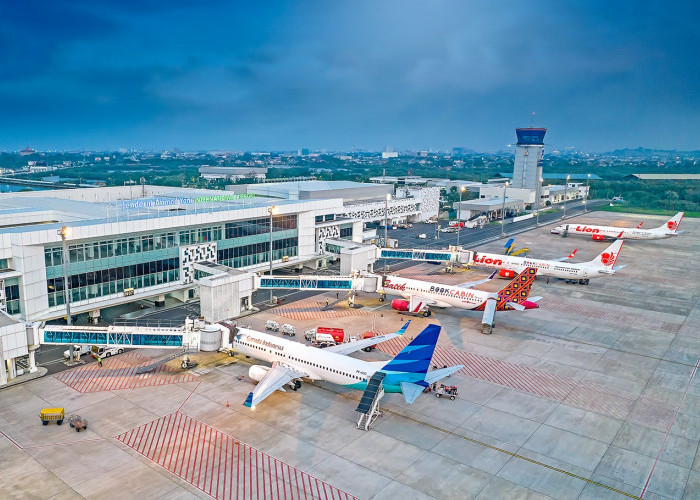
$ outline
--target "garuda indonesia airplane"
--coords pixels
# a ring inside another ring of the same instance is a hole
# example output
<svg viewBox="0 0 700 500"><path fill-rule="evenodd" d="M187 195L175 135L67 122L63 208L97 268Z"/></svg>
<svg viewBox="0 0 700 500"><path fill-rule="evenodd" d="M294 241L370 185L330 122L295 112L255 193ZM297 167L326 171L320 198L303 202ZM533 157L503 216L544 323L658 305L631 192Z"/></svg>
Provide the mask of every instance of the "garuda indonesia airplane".
<svg viewBox="0 0 700 500"><path fill-rule="evenodd" d="M232 348L245 355L271 363L271 367L253 364L249 370L249 377L259 382L254 391L249 394L243 405L254 407L275 391L283 390L286 385L293 390L301 388L301 379L322 380L364 391L370 378L376 372L381 371L386 374L382 383L385 392L402 393L407 403L413 403L427 386L442 379L464 367L459 365L439 369L428 372L441 327L434 324L428 326L390 361L369 362L347 356L351 353L366 347L404 334L409 325L410 320L397 332L358 341L340 344L323 349L316 348L249 329L240 328L233 337Z"/></svg>

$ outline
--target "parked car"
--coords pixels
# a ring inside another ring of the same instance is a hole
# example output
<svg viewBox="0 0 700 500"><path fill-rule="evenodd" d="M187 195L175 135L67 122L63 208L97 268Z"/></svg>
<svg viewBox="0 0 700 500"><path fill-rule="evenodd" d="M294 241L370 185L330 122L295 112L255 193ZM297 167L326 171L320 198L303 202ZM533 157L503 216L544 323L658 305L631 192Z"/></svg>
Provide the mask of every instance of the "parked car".
<svg viewBox="0 0 700 500"><path fill-rule="evenodd" d="M422 233L416 236L418 237L416 238L421 239L426 239L427 237L428 236L424 233Z"/></svg>

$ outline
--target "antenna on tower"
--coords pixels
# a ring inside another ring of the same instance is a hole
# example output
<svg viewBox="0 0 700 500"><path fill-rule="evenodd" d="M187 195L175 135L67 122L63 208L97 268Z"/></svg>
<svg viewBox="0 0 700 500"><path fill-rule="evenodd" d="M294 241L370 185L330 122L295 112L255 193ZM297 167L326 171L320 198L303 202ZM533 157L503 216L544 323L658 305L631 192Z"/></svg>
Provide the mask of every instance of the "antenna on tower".
<svg viewBox="0 0 700 500"><path fill-rule="evenodd" d="M537 113L533 112L531 114L531 128L534 128L535 114Z"/></svg>

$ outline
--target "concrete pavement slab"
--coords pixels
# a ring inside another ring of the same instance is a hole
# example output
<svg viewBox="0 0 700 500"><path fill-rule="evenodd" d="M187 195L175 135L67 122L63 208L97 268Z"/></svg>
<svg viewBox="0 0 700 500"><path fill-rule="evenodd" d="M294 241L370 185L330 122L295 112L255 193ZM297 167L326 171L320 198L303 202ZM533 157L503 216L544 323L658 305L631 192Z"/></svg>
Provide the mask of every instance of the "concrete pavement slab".
<svg viewBox="0 0 700 500"><path fill-rule="evenodd" d="M422 449L403 442L397 439L374 432L365 432L360 437L336 452L336 455L361 465L366 464L368 459L368 451L371 450L371 455L382 458L372 470L381 474L394 479L427 452Z"/></svg>
<svg viewBox="0 0 700 500"><path fill-rule="evenodd" d="M521 445L533 434L540 424L531 420L519 417L494 409L483 407L478 412L468 419L462 424L461 428L494 438L498 440L517 445Z"/></svg>
<svg viewBox="0 0 700 500"><path fill-rule="evenodd" d="M315 445L307 442L294 436L281 432L271 436L268 440L264 441L260 444L259 449L281 461L293 466L302 471L307 472L317 464L329 457L330 453Z"/></svg>
<svg viewBox="0 0 700 500"><path fill-rule="evenodd" d="M552 498L501 478L497 477L493 477L487 485L479 494L475 500L509 499L507 500L544 500Z"/></svg>
<svg viewBox="0 0 700 500"><path fill-rule="evenodd" d="M495 475L511 458L513 453L517 453L519 447L509 443L502 442L475 432L464 433L456 432L470 439L464 439L459 436L450 435L432 448L431 452L445 457L473 468Z"/></svg>
<svg viewBox="0 0 700 500"><path fill-rule="evenodd" d="M665 462L660 460L656 465L647 488L649 492L658 494L668 498L682 498L690 472L689 469Z"/></svg>
<svg viewBox="0 0 700 500"><path fill-rule="evenodd" d="M559 405L550 415L545 422L547 425L565 430L584 436L594 436L597 440L608 443L612 442L623 422L606 416L565 405Z"/></svg>
<svg viewBox="0 0 700 500"><path fill-rule="evenodd" d="M449 439L449 434L435 428L416 422L402 418L398 415L386 414L381 420L374 424L373 429L378 432L425 450L430 450L437 444L444 440ZM456 425L444 425L441 423L439 427L444 430L449 431L456 429ZM410 414L410 412L403 411L402 413Z"/></svg>
<svg viewBox="0 0 700 500"><path fill-rule="evenodd" d="M667 442L665 433L629 422L625 422L612 444L621 448L640 453L655 459L663 445L663 450L660 456L661 460L686 468L691 468L698 448L698 441L692 441L670 433Z"/></svg>
<svg viewBox="0 0 700 500"><path fill-rule="evenodd" d="M434 497L444 499L450 499L454 498L467 499L475 498L488 483L491 479L491 475L435 454L428 452L395 479L400 482Z"/></svg>
<svg viewBox="0 0 700 500"><path fill-rule="evenodd" d="M635 488L641 489L645 483L653 466L654 459L641 454L611 445L597 467L596 472L623 482Z"/></svg>
<svg viewBox="0 0 700 500"><path fill-rule="evenodd" d="M0 474L0 488L3 498L23 499L32 498L38 499L43 498L48 498L64 492L68 487L67 483L60 478L34 459L30 459L17 466L2 469L2 474Z"/></svg>
<svg viewBox="0 0 700 500"><path fill-rule="evenodd" d="M357 429L346 420L329 413L320 411L311 415L305 419L297 422L292 422L284 429L289 433L328 452L333 453L362 436L362 432Z"/></svg>
<svg viewBox="0 0 700 500"><path fill-rule="evenodd" d="M351 461L334 455L331 455L328 459L318 464L308 472L317 478L327 482L347 492L360 498L371 498L379 492L392 481L387 477L374 471L376 465L366 455L365 459L366 465L362 466Z"/></svg>
<svg viewBox="0 0 700 500"><path fill-rule="evenodd" d="M557 402L518 391L512 389L506 388L488 401L485 406L531 420L538 422L544 422L548 417L558 406Z"/></svg>
<svg viewBox="0 0 700 500"><path fill-rule="evenodd" d="M135 458L101 474L83 476L84 481L72 487L77 493L86 498L107 498L119 496L133 498L156 498L164 493L168 493L181 488L172 480L145 465Z"/></svg>
<svg viewBox="0 0 700 500"><path fill-rule="evenodd" d="M683 500L694 500L700 497L700 471L692 470L689 475L688 481L685 487L683 495Z"/></svg>
<svg viewBox="0 0 700 500"><path fill-rule="evenodd" d="M426 494L395 481L391 481L389 484L372 497L372 500L394 500L399 498L402 500L427 500L435 498L435 497Z"/></svg>
<svg viewBox="0 0 700 500"><path fill-rule="evenodd" d="M541 455L553 458L560 462L565 462L589 470L594 471L607 449L607 444L596 440L543 424L537 430L523 446L524 449L533 451Z"/></svg>

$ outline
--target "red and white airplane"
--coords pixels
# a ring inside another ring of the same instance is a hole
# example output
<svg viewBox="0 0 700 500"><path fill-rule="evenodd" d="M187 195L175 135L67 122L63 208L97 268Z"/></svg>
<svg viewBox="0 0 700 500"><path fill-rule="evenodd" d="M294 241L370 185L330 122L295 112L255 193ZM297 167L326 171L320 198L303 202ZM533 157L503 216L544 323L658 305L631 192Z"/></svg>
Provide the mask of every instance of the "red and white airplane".
<svg viewBox="0 0 700 500"><path fill-rule="evenodd" d="M606 275L614 275L616 271L624 267L615 265L624 241L620 239L610 245L594 259L588 262L578 263L564 262L573 258L576 253L575 249L568 257L552 260L534 259L527 257L521 257L481 252L475 252L473 259L473 265L477 267L484 267L498 270L499 277L512 278L518 273L529 267L537 269L538 275L547 276L569 280L577 280L582 284L588 284L590 279Z"/></svg>
<svg viewBox="0 0 700 500"><path fill-rule="evenodd" d="M612 226L598 226L583 224L569 224L561 225L551 230L552 234L561 234L562 236L573 235L578 235L589 236L595 241L609 241L617 239L649 240L658 239L663 239L675 236L681 233L678 228L685 212L679 212L660 227L651 229L641 229L641 224L635 228L623 228Z"/></svg>
<svg viewBox="0 0 700 500"><path fill-rule="evenodd" d="M536 268L526 268L498 293L472 289L470 288L494 278L495 272L487 279L456 285L447 285L393 276L386 276L383 280L382 289L378 291L383 295L397 295L404 298L392 300L392 308L399 311L403 311L430 316L430 306L445 308L453 307L463 309L484 311L490 300L492 309L495 304L495 310L521 310L538 308L537 302L541 297L529 298L529 294L537 272Z"/></svg>

